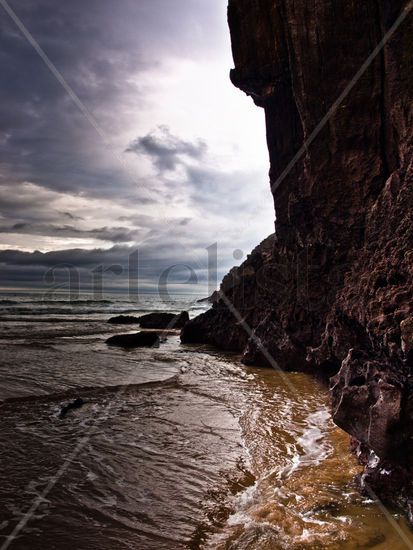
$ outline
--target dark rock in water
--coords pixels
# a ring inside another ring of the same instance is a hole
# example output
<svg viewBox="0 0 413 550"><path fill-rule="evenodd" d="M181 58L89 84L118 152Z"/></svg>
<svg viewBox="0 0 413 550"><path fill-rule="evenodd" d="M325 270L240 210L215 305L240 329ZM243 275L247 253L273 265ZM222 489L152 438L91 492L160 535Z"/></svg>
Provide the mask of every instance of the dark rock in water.
<svg viewBox="0 0 413 550"><path fill-rule="evenodd" d="M137 317L124 315L120 315L111 318L107 321L108 323L113 324L125 325L130 324L138 324L139 322L139 318Z"/></svg>
<svg viewBox="0 0 413 550"><path fill-rule="evenodd" d="M308 0L230 0L228 11L235 67L231 72L231 81L265 110L267 137L270 159L270 182L275 208L275 235L258 246L240 267L232 270L221 284L221 296L206 313L189 322L182 331L183 342L205 342L242 352L246 363L276 364L283 368L307 370L334 377L331 384L334 421L362 444L365 451L360 455L370 486L379 497L413 510L413 359L413 68L413 12L405 12L406 17L357 81L352 80L409 3L401 0L364 0L360 2L334 2L315 0L310 10ZM350 82L355 85L331 113L325 126L317 126ZM338 61L345 45L345 62Z"/></svg>
<svg viewBox="0 0 413 550"><path fill-rule="evenodd" d="M113 346L117 346L125 348L146 347L152 347L159 346L160 340L158 334L154 333L139 332L134 334L123 334L115 335L106 340L106 344Z"/></svg>
<svg viewBox="0 0 413 550"><path fill-rule="evenodd" d="M150 329L181 329L189 321L189 317L188 312L184 311L179 314L174 314L162 312L156 312L145 315L138 318L139 323L141 328Z"/></svg>
<svg viewBox="0 0 413 550"><path fill-rule="evenodd" d="M63 407L62 408L59 414L59 418L63 419L67 414L70 410L77 409L81 408L85 403L84 399L78 398L74 400L74 401Z"/></svg>

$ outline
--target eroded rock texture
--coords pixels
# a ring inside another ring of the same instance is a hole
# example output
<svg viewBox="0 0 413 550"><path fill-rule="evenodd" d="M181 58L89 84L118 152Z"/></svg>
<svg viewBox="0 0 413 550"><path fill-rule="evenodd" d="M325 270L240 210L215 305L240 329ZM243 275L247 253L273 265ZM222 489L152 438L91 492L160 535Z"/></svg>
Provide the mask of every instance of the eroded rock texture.
<svg viewBox="0 0 413 550"><path fill-rule="evenodd" d="M270 180L276 213L275 234L255 249L245 263L225 277L221 289L226 298L216 301L212 309L188 324L183 331L183 341L201 341L244 352L245 362L268 362L257 343L257 337L283 369L315 369L331 379L332 406L335 422L353 436L366 465L364 478L382 498L408 506L413 493L410 483L413 478L413 396L412 389L413 343L413 305L412 301L413 245L412 205L413 201L412 116L413 75L413 12L403 12L412 5L399 0L312 0L229 0L229 18L235 67L231 73L232 82L253 98L256 104L265 109L268 147L270 155ZM288 165L334 103L383 38L386 43L291 169ZM408 13L387 42L386 34L399 18ZM229 299L240 314L236 317L227 305ZM245 331L245 322L252 329L255 337Z"/></svg>

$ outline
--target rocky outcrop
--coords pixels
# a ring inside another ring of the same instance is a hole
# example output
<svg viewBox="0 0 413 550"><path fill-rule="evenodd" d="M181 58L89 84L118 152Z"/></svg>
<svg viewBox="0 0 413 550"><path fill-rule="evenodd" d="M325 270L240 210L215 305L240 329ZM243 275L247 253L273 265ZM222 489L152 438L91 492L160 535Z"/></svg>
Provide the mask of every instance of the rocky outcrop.
<svg viewBox="0 0 413 550"><path fill-rule="evenodd" d="M315 370L330 379L334 421L353 436L359 455L367 466L363 480L383 498L408 507L413 498L411 457L413 450L413 395L412 390L413 344L413 172L412 145L413 45L411 41L413 26L412 2L397 0L365 0L361 2L314 0L230 0L228 12L235 68L231 71L231 80L265 110L270 166L270 182L275 208L275 235L257 247L242 266L234 270L222 281L221 297L208 312L187 324L182 333L183 341L200 341L243 352L244 362L268 363L268 352L282 369Z"/></svg>

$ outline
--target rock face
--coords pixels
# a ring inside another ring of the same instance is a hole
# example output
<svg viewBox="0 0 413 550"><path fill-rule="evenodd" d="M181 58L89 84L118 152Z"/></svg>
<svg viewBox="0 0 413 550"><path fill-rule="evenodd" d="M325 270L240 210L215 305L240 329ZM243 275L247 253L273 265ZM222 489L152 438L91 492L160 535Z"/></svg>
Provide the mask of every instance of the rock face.
<svg viewBox="0 0 413 550"><path fill-rule="evenodd" d="M275 234L255 249L242 266L233 270L223 281L220 298L208 312L185 325L182 336L183 341L200 341L243 352L245 362L268 363L268 355L262 353L261 343L283 369L316 370L330 379L334 421L353 436L359 455L367 467L362 481L384 499L408 507L413 500L413 378L413 160L412 156L413 100L413 10L406 0L364 0L360 2L313 0L230 0L228 12L235 68L231 72L231 80L265 110L267 138L270 160L270 181L275 207ZM380 42L385 46L370 56ZM346 90L339 103L334 102Z"/></svg>

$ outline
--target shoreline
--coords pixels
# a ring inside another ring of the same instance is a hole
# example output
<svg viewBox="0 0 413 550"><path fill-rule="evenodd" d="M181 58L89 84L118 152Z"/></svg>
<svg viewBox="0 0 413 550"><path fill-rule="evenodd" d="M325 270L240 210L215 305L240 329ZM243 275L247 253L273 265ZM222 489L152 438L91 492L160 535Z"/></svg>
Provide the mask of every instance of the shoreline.
<svg viewBox="0 0 413 550"><path fill-rule="evenodd" d="M272 550L281 539L290 548L313 548L315 544L328 548L340 539L368 543L379 537L398 550L392 532L379 520L380 510L355 493L355 475L360 471L349 449L348 436L331 424L326 385L307 374L298 372L278 373L271 369L241 365L241 355L206 345L181 344L175 331L160 348L138 348L132 351L114 350L105 346L103 334L63 337L54 332L52 348L21 347L9 340L11 357L21 357L15 373L21 380L30 373L38 386L44 377L44 392L47 386L75 384L67 390L49 391L49 395L15 398L1 404L5 438L9 430L17 434L3 446L2 458L11 483L21 484L27 475L45 479L59 468L62 459L99 419L107 407L115 406L116 413L105 417L105 424L97 432L95 443L79 457L70 476L62 481L52 498L53 508L32 525L42 533L38 543L46 544L48 530L63 550L70 547L59 526L70 519L81 533L84 528L70 502L78 503L84 515L100 509L98 495L103 491L110 503L116 494L118 505L107 505L104 523L109 532L116 531L118 540L129 539L150 548L170 548L172 543L162 539L168 529L176 533L175 546L218 550L231 543L240 548L261 550L269 540ZM135 498L145 490L156 515L157 530L146 524L147 505ZM82 398L84 405L59 419L60 409L75 398ZM26 449L26 456L17 472L13 470L14 445ZM183 512L179 507L196 492L198 520L192 519L196 506ZM143 521L139 535L120 526L132 519ZM30 501L30 492L15 488L14 495L22 491L21 507L24 511ZM116 384L115 377L139 377L139 383ZM120 498L131 499L127 514L118 507ZM121 491L117 484L127 471L132 477ZM98 541L105 547L100 535L92 529L90 547ZM35 345L37 338L28 324L26 334ZM166 376L163 380L144 381L147 376ZM173 523L166 523L165 514L173 514ZM0 501L7 502L8 496L2 491ZM95 385L81 383L93 377ZM117 334L130 327L117 326ZM396 517L403 531L408 528ZM21 543L30 540L30 530ZM114 326L105 325L111 335ZM101 461L112 469L100 467ZM364 525L360 517L369 518Z"/></svg>

